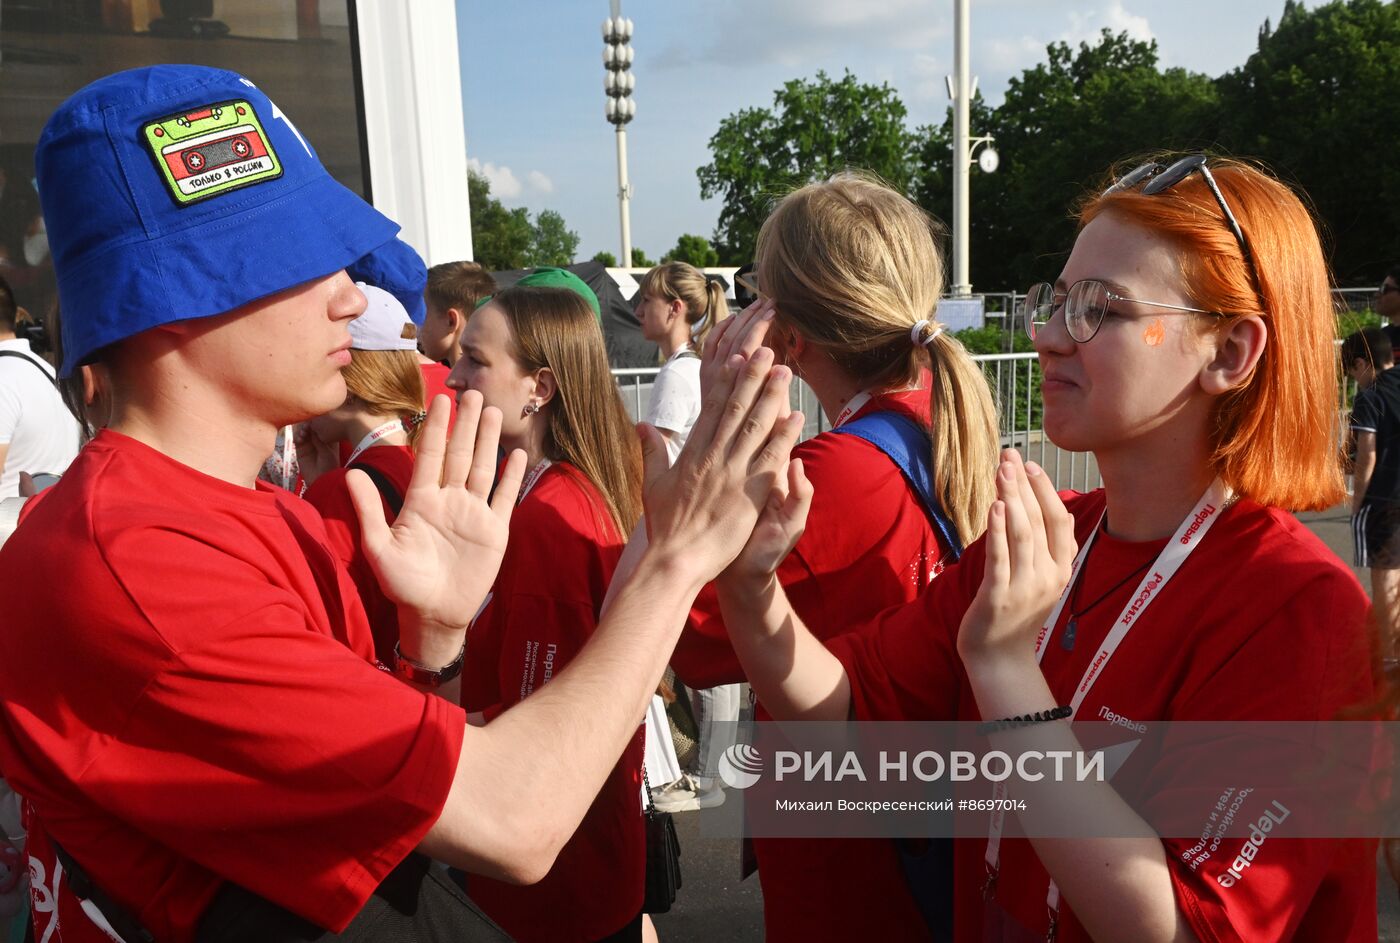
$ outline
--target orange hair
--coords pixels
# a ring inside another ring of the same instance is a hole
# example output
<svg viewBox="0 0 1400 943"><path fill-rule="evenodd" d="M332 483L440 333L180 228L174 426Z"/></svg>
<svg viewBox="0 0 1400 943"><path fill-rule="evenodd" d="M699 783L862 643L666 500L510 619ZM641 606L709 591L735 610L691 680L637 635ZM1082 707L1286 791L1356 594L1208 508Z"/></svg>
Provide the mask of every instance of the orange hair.
<svg viewBox="0 0 1400 943"><path fill-rule="evenodd" d="M1315 219L1298 195L1266 171L1241 161L1213 159L1209 168L1248 241L1254 265L1252 270L1201 174L1195 172L1167 191L1146 197L1137 189L1087 197L1078 215L1080 228L1107 211L1171 240L1181 251L1182 275L1194 305L1224 314L1217 328L1224 331L1241 316L1258 315L1267 327L1267 343L1256 369L1246 381L1216 402L1210 433L1211 465L1233 491L1260 503L1290 510L1317 510L1333 506L1345 496L1340 444L1340 380L1334 342L1336 320L1329 275ZM1157 157L1158 162L1169 166L1171 157Z"/></svg>

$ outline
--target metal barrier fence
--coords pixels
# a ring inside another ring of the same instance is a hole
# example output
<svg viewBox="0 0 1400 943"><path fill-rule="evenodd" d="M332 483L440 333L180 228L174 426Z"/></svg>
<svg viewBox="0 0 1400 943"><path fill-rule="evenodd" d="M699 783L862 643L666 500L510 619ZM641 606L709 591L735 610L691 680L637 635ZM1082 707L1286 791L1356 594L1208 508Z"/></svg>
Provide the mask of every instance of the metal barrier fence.
<svg viewBox="0 0 1400 943"><path fill-rule="evenodd" d="M1363 288L1332 288L1333 297L1338 306L1339 310L1358 312L1374 309L1376 297L1376 289L1371 287Z"/></svg>
<svg viewBox="0 0 1400 943"><path fill-rule="evenodd" d="M1002 447L1015 447L1027 458L1038 462L1051 476L1058 488L1085 491L1098 487L1102 482L1093 455L1062 450L1048 440L1040 426L1041 414L1038 361L1034 352L975 356L992 391L998 411ZM613 369L627 407L634 420L644 417L653 379L658 368ZM791 408L803 411L806 421L803 432L804 439L825 431L830 426L810 388L799 380L793 387Z"/></svg>

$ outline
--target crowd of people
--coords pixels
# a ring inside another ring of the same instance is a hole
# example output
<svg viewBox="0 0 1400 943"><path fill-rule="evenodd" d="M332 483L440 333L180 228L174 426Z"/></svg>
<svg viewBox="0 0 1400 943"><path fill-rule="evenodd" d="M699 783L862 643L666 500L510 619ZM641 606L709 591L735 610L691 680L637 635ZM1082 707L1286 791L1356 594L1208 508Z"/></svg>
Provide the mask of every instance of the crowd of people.
<svg viewBox="0 0 1400 943"><path fill-rule="evenodd" d="M470 261L426 267L385 216L333 181L291 123L248 78L198 66L157 66L102 78L62 104L36 147L37 182L59 290L57 373L13 336L14 300L0 290L0 495L31 494L0 553L0 773L15 799L0 802L0 899L27 890L33 936L47 943L285 939L609 941L650 940L675 888L657 887L657 815L723 803L720 770L749 684L759 721L990 721L985 742L1002 751L1078 750L1074 721L1316 721L1385 708L1380 669L1400 606L1400 394L1385 331L1348 338L1341 362L1355 380L1357 564L1373 567L1377 614L1350 570L1290 513L1336 506L1346 496L1329 269L1305 200L1258 165L1197 155L1112 170L1078 205L1079 234L1055 280L1032 286L1017 314L1041 361L1044 433L1060 448L1094 454L1104 487L1059 495L1045 471L1001 443L992 393L969 353L939 321L943 228L902 194L857 172L810 183L775 202L744 277L756 297L732 317L721 285L680 261L654 267L640 280L635 315L661 362L644 422L634 428L610 372L596 295L570 271L544 268L505 288ZM1247 880L1225 875L1250 839L1231 835L1208 863L1188 853L1195 836L1159 836L1111 782L1069 792L1051 783L1017 783L1020 811L987 814L987 836L925 841L826 837L754 839L769 940L1376 940L1376 840L1285 835L1250 848ZM213 106L253 113L248 176L219 170L237 151L210 149L191 169L153 143L169 121L201 122ZM700 741L688 769L676 764L658 686L668 665L693 696ZM1186 791L1197 754L1161 753L1141 775L1164 798ZM811 387L831 429L804 442L788 394L794 377ZM1089 809L1118 837L1040 837ZM1002 837L1008 815L1031 837Z"/></svg>

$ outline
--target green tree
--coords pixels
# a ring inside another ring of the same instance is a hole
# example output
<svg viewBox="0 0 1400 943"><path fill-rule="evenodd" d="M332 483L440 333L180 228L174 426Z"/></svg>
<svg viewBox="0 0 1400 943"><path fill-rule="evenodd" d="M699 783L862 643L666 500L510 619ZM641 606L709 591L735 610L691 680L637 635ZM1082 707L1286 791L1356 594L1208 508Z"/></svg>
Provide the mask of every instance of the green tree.
<svg viewBox="0 0 1400 943"><path fill-rule="evenodd" d="M913 134L905 127L906 109L889 84L865 85L848 71L838 81L819 71L814 80L791 80L775 93L773 108L747 108L724 118L709 143L712 160L697 170L702 197L722 200L713 242L720 258L733 265L752 260L757 232L773 201L793 188L846 169L859 168L876 173L898 189L905 190L911 181Z"/></svg>
<svg viewBox="0 0 1400 943"><path fill-rule="evenodd" d="M640 268L644 267L648 268L653 267L656 263L652 260L647 258L644 252L641 248L633 246L631 250L631 266L635 268Z"/></svg>
<svg viewBox="0 0 1400 943"><path fill-rule="evenodd" d="M527 268L544 265L566 266L572 263L579 243L578 234L570 230L560 213L550 210L542 210L533 222L526 208L509 209L491 195L489 180L470 170L468 175L470 211L475 260L489 270L497 271Z"/></svg>
<svg viewBox="0 0 1400 943"><path fill-rule="evenodd" d="M529 267L534 244L535 234L526 208L508 209L490 194L490 184L484 176L469 171L469 190L470 216L475 260L489 270L498 271Z"/></svg>
<svg viewBox="0 0 1400 943"><path fill-rule="evenodd" d="M1400 81L1400 4L1375 0L1335 0L1310 9L1289 0L1275 28L1266 23L1259 33L1257 49L1243 66L1219 78L1224 143L1231 152L1258 156L1285 179L1297 182L1307 192L1333 239L1333 268L1340 283L1378 283L1387 267L1400 260L1400 162L1400 124L1390 115Z"/></svg>
<svg viewBox="0 0 1400 943"><path fill-rule="evenodd" d="M530 264L534 266L566 266L572 264L580 240L578 234L568 229L562 215L552 210L542 210L537 216L533 226L532 249L530 255Z"/></svg>
<svg viewBox="0 0 1400 943"><path fill-rule="evenodd" d="M617 267L617 259L614 254L606 250L601 250L592 257L592 261L600 262L607 267Z"/></svg>
<svg viewBox="0 0 1400 943"><path fill-rule="evenodd" d="M676 261L686 262L698 268L719 266L719 254L702 235L684 234L679 237L675 248L661 258L661 262Z"/></svg>
<svg viewBox="0 0 1400 943"><path fill-rule="evenodd" d="M1177 68L1160 70L1156 45L1104 30L1095 43L1081 43L1076 50L1062 42L1049 45L1045 61L1010 79L1003 105L992 111L975 102L974 134L994 134L1002 165L992 177L973 170L970 246L973 285L991 290L1022 290L1033 281L1053 279L1075 239L1070 207L1118 161L1133 165L1137 156L1156 151L1198 149L1216 139L1220 122L1219 94L1211 78ZM921 128L916 148L919 171L912 191L921 204L946 221L951 215L951 115L941 128Z"/></svg>

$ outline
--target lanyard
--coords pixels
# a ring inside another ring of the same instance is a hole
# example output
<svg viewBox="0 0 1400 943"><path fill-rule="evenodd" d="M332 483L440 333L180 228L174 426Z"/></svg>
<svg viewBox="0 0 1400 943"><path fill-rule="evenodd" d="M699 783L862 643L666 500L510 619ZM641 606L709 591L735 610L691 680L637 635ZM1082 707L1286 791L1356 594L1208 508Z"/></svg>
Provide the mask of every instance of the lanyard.
<svg viewBox="0 0 1400 943"><path fill-rule="evenodd" d="M841 427L867 405L876 394L876 390L867 388L861 391L850 399L832 423L832 429L836 429ZM920 388L916 386L898 388L889 388L882 391L879 395L887 395L893 393L910 391Z"/></svg>
<svg viewBox="0 0 1400 943"><path fill-rule="evenodd" d="M280 469L276 469L281 479L282 487L291 492L297 476L293 469L296 463L294 441L294 427L290 425L283 428L282 433L281 464Z"/></svg>
<svg viewBox="0 0 1400 943"><path fill-rule="evenodd" d="M850 400L833 421L832 429L839 428L849 420L873 398L873 390L867 389L859 392Z"/></svg>
<svg viewBox="0 0 1400 943"><path fill-rule="evenodd" d="M396 419L381 425L370 432L362 438L346 461L345 466L349 466L368 448L380 439L397 432L403 431L403 424L401 420Z"/></svg>
<svg viewBox="0 0 1400 943"><path fill-rule="evenodd" d="M545 472L553 463L548 458L544 458L531 469L524 479L517 501L517 505L523 502L525 498Z"/></svg>
<svg viewBox="0 0 1400 943"><path fill-rule="evenodd" d="M1144 612L1205 537L1232 495L1218 477L1185 518L1144 575L1080 680L1070 703L1074 716L1129 632L1141 619ZM1035 649L1038 664L1042 661L1047 644L1079 573L1080 568L1100 530L1097 526L1074 560L1069 582L1036 638ZM1005 814L999 802L993 802L985 862L988 873L983 894L989 899L995 889L999 871L999 854ZM1059 889L1052 879L1047 895L1050 923L1047 939L1053 940L1056 932L1059 907ZM994 785L994 800L1005 800L1007 792L1004 780Z"/></svg>

